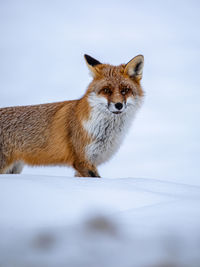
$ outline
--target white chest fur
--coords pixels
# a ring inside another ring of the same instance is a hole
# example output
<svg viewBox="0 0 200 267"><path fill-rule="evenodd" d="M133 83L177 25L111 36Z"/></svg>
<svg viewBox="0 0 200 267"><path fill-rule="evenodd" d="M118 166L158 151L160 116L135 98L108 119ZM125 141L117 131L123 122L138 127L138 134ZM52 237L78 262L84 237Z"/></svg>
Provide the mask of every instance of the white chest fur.
<svg viewBox="0 0 200 267"><path fill-rule="evenodd" d="M119 148L124 138L124 136L127 132L131 124L132 119L134 118L135 112L137 108L133 105L120 114L114 114L107 110L103 106L97 105L92 107L92 109L89 120L84 121L83 125L85 129L92 137L94 141L86 147L86 156L93 164L98 165L108 160Z"/></svg>

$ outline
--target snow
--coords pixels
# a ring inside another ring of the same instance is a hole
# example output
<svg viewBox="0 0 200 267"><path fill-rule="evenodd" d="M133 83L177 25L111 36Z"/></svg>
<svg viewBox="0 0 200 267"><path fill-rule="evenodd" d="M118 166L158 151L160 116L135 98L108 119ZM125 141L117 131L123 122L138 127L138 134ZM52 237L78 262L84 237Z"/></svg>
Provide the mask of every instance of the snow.
<svg viewBox="0 0 200 267"><path fill-rule="evenodd" d="M0 267L113 267L200 267L200 261L200 141L199 106L200 92L199 88L200 80L199 69L200 53L199 16L200 2L183 0L171 1L116 1L112 0L90 1L39 1L11 0L0 2L0 107L44 103L80 98L91 80L83 58L86 53L105 63L118 64L125 63L138 54L143 54L145 60L142 84L146 93L144 104L137 116L118 154L109 162L98 169L103 179L74 178L72 169L65 167L25 168L22 175L0 175Z"/></svg>
<svg viewBox="0 0 200 267"><path fill-rule="evenodd" d="M37 266L85 266L89 267L104 266L128 267L135 266L139 267L164 266L190 266L194 267L200 265L200 256L199 252L200 246L200 187L154 179L130 178L120 178L116 179L106 178L83 178L30 175L1 175L0 180L0 266L6 267Z"/></svg>

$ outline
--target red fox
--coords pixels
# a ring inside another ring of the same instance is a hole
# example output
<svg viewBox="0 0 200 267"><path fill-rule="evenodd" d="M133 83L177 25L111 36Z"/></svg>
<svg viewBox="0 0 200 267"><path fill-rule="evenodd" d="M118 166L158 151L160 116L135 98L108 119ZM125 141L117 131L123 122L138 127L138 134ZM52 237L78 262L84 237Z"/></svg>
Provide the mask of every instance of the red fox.
<svg viewBox="0 0 200 267"><path fill-rule="evenodd" d="M38 165L68 165L73 167L76 171L75 176L82 177L100 177L96 167L107 160L118 150L135 114L142 102L144 94L140 82L142 76L144 60L143 55L138 55L126 64L122 64L118 66L114 66L102 63L88 55L84 55L88 67L93 77L92 83L91 81L86 92L81 99L61 102L27 106L9 107L0 109L0 174L21 173L24 164L35 166Z"/></svg>

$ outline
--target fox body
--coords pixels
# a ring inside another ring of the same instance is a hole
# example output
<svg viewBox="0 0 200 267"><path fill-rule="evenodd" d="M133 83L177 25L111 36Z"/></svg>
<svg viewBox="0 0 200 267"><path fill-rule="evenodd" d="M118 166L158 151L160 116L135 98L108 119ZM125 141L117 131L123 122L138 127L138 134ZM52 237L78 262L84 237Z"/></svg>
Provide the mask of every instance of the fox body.
<svg viewBox="0 0 200 267"><path fill-rule="evenodd" d="M126 64L115 66L104 64L85 54L86 63L92 74L93 78L84 96L78 100L68 101L38 105L0 108L0 174L5 173L20 173L24 163L32 166L41 165L68 165L73 167L76 171L76 176L89 177L100 177L96 167L100 164L106 161L118 150L136 112L142 103L143 93L140 83L142 77L143 63L143 56L139 55Z"/></svg>

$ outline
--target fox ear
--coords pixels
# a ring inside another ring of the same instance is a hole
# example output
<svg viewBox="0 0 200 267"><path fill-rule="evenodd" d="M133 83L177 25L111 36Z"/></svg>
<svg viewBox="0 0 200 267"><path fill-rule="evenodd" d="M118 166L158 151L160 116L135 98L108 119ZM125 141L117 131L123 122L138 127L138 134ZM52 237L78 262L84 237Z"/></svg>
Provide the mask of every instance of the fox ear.
<svg viewBox="0 0 200 267"><path fill-rule="evenodd" d="M144 64L144 59L143 55L139 55L135 57L126 64L124 72L126 73L124 74L128 74L131 78L136 78L134 79L138 80L142 79L143 68Z"/></svg>
<svg viewBox="0 0 200 267"><path fill-rule="evenodd" d="M86 54L85 53L84 57L87 65L89 69L90 70L93 77L96 76L97 72L96 73L95 67L100 64L101 64L99 61Z"/></svg>

